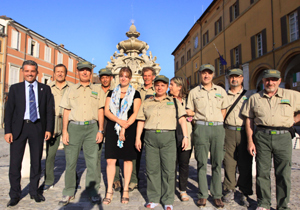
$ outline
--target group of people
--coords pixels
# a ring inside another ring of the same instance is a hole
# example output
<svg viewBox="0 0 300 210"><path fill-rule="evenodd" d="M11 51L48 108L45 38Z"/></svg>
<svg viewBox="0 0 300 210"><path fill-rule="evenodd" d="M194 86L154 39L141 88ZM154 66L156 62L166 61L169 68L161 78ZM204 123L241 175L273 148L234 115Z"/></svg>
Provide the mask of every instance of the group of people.
<svg viewBox="0 0 300 210"><path fill-rule="evenodd" d="M11 186L9 206L16 206L20 200L21 191L20 180L20 171L25 145L28 138L31 160L29 196L37 202L46 201L38 189L44 140L46 140L46 162L44 192L54 186L54 160L61 138L64 145L66 162L65 185L59 205L66 205L74 198L77 186L76 166L79 154L82 148L87 168L86 186L91 202L97 204L101 202L98 192L101 179L101 158L103 143L105 141L105 151L107 183L106 195L101 204L110 205L114 191L122 191L121 203L125 204L129 202L129 192L138 188L141 156L144 147L146 165L148 202L144 207L153 209L162 202L165 210L173 210L177 169L178 165L180 199L187 202L190 198L186 192L189 174L189 162L193 148L197 163L198 181L199 187L197 205L205 208L209 194L206 175L209 153L212 170L210 193L217 208L223 208L225 203L234 199L235 190L237 185L242 194L241 203L249 208L248 196L253 194L252 185L252 158L256 155L257 167L256 187L258 210L269 210L271 203L270 180L271 159L273 156L275 169L277 209L288 209L289 196L291 184L291 161L292 145L291 138L294 134L292 124L300 120L293 114L300 110L300 92L279 88L281 80L280 72L276 70L264 70L263 77L264 90L254 94L243 89L243 71L239 69L230 69L228 76L230 87L228 92L212 82L215 72L215 67L207 63L199 68L200 85L187 92L183 78L175 77L170 80L165 76L155 74L154 68L146 67L141 70L144 84L136 90L131 84L132 72L129 67L122 67L119 72L119 84L114 87L112 83L113 75L109 69L100 69L99 74L101 85L92 84L91 80L93 65L86 61L77 63L79 83L72 85L66 81L67 69L62 63L54 67L55 80L48 86L37 82L38 66L34 61L27 60L22 64L22 71L25 81L11 86L9 93L5 117L5 139L10 145L10 161L9 178ZM120 181L119 160L123 160L123 188ZM221 173L222 163L224 164L225 174L223 184ZM239 178L236 182L236 170L238 166Z"/></svg>

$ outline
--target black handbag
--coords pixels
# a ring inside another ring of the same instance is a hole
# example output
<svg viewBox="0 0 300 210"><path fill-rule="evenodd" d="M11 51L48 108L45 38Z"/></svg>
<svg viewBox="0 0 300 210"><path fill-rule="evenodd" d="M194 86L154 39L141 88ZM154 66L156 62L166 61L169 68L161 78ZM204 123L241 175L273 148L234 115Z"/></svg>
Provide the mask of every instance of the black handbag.
<svg viewBox="0 0 300 210"><path fill-rule="evenodd" d="M174 103L176 111L176 129L175 134L177 147L181 147L183 138L183 134L181 126L179 123L178 114L178 108L177 103L175 98L173 98Z"/></svg>

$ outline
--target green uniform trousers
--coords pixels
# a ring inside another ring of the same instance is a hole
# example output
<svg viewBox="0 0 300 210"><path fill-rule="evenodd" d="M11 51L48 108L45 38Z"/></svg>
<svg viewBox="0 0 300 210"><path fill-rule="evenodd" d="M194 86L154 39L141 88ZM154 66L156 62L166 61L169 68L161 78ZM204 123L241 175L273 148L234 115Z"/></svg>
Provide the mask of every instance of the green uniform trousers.
<svg viewBox="0 0 300 210"><path fill-rule="evenodd" d="M58 136L54 138L52 138L47 141L46 142L46 153L45 172L45 185L53 185L54 183L55 178L54 173L54 166L56 153L58 149L60 142L61 135Z"/></svg>
<svg viewBox="0 0 300 210"><path fill-rule="evenodd" d="M68 196L73 196L75 192L76 182L76 172L77 160L82 146L83 150L87 169L86 178L86 189L90 197L91 196L97 196L100 185L99 177L97 168L98 154L98 145L96 142L96 136L98 131L98 127L97 123L92 124L88 125L77 125L69 123L68 127L69 139L69 145L65 145L66 166L65 177L65 187L63 191L63 195Z"/></svg>
<svg viewBox="0 0 300 210"><path fill-rule="evenodd" d="M209 197L208 193L207 172L207 168L208 152L210 151L210 157L212 169L212 176L211 180L210 189L211 194L214 199L220 199L222 196L222 184L221 177L222 177L221 173L222 163L224 156L224 144L225 132L223 126L224 125L210 126L196 124L194 127L193 137L194 141L194 145L195 157L197 161L198 182L199 188L198 198L203 198L207 199Z"/></svg>
<svg viewBox="0 0 300 210"><path fill-rule="evenodd" d="M145 152L147 180L147 196L149 202L159 203L160 201L165 205L173 205L174 200L175 188L175 177L176 151L176 146L175 131L173 131L158 133L146 131L144 141L145 145Z"/></svg>
<svg viewBox="0 0 300 210"><path fill-rule="evenodd" d="M288 206L290 196L291 182L291 164L292 146L292 142L290 133L274 135L266 134L261 131L257 131L255 135L255 143L257 155L256 156L256 167L257 171L256 182L256 189L258 206L263 207L269 209L271 205L271 182L270 177L271 165L272 157L273 157L275 173L276 183L276 192L277 208L278 210L289 209Z"/></svg>
<svg viewBox="0 0 300 210"><path fill-rule="evenodd" d="M223 185L224 190L235 190L236 184L244 195L253 195L252 186L252 162L253 158L247 150L247 138L245 130L238 131L236 130L225 129L225 156L223 164L224 164L225 175ZM239 176L237 184L236 182L236 167L238 166Z"/></svg>

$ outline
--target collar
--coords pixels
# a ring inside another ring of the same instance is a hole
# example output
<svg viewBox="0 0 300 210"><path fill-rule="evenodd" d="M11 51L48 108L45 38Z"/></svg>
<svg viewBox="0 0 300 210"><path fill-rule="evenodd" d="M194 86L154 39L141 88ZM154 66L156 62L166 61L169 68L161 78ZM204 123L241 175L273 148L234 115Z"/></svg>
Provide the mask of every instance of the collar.
<svg viewBox="0 0 300 210"><path fill-rule="evenodd" d="M173 97L167 95L166 97L161 100L156 100L154 95L153 99L155 101L162 101L167 100L172 101L173 99Z"/></svg>
<svg viewBox="0 0 300 210"><path fill-rule="evenodd" d="M277 91L274 95L274 96L282 98L283 96L283 89L278 87ZM265 97L270 98L265 91L266 90L262 90L261 92L260 90L260 95L261 97Z"/></svg>
<svg viewBox="0 0 300 210"><path fill-rule="evenodd" d="M56 85L57 81L56 80L52 82L48 85L51 87L52 87L56 86L57 87L57 85ZM62 89L66 87L66 86L70 86L68 81L65 81L65 84Z"/></svg>
<svg viewBox="0 0 300 210"><path fill-rule="evenodd" d="M236 93L237 94L232 93L232 92L229 88L228 93L230 95L232 95L241 94L243 91L244 90L242 86L241 90Z"/></svg>
<svg viewBox="0 0 300 210"><path fill-rule="evenodd" d="M80 89L78 88L83 87L83 84L82 86L80 82L78 83L77 83L75 87L77 88L75 89ZM93 84L92 83L88 83L90 84L85 87L89 87L91 90L93 88Z"/></svg>
<svg viewBox="0 0 300 210"><path fill-rule="evenodd" d="M154 87L152 83L152 86L150 88L146 89L145 88L144 84L141 88L142 89L146 91L146 90L151 89L154 91Z"/></svg>
<svg viewBox="0 0 300 210"><path fill-rule="evenodd" d="M35 87L37 86L37 82L36 79L33 83L29 83L29 82L25 80L25 87L29 87L30 84L32 84L34 88Z"/></svg>
<svg viewBox="0 0 300 210"><path fill-rule="evenodd" d="M217 86L213 83L212 82L212 86L210 90L214 89L215 91L217 88ZM202 84L200 82L199 89L200 87L199 91L202 89L206 90ZM207 91L209 91L208 89Z"/></svg>

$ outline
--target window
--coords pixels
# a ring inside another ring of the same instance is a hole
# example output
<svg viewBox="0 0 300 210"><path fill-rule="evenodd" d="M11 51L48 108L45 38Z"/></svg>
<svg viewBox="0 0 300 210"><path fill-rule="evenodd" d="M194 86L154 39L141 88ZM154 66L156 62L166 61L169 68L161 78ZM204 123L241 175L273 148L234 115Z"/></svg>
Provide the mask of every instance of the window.
<svg viewBox="0 0 300 210"><path fill-rule="evenodd" d="M0 24L0 35L1 33L4 34L5 32L5 26L4 26Z"/></svg>
<svg viewBox="0 0 300 210"><path fill-rule="evenodd" d="M19 80L20 68L16 66L10 65L9 72L9 85L12 85L19 82Z"/></svg>
<svg viewBox="0 0 300 210"><path fill-rule="evenodd" d="M63 62L63 54L60 52L58 52L57 55L57 64L62 64Z"/></svg>
<svg viewBox="0 0 300 210"><path fill-rule="evenodd" d="M11 47L17 50L20 50L21 38L21 33L15 30L12 30L12 36L11 43Z"/></svg>
<svg viewBox="0 0 300 210"><path fill-rule="evenodd" d="M222 31L222 17L220 17L215 23L215 35L216 35Z"/></svg>
<svg viewBox="0 0 300 210"><path fill-rule="evenodd" d="M175 67L176 72L179 68L178 62L177 60Z"/></svg>
<svg viewBox="0 0 300 210"><path fill-rule="evenodd" d="M187 89L190 90L191 88L191 76L187 78Z"/></svg>
<svg viewBox="0 0 300 210"><path fill-rule="evenodd" d="M230 49L231 61L231 67L234 68L238 68L242 63L241 45L240 45L236 47L231 50Z"/></svg>
<svg viewBox="0 0 300 210"><path fill-rule="evenodd" d="M181 59L181 68L184 64L184 56L182 56Z"/></svg>
<svg viewBox="0 0 300 210"><path fill-rule="evenodd" d="M0 52L2 52L2 41L0 39Z"/></svg>
<svg viewBox="0 0 300 210"><path fill-rule="evenodd" d="M30 55L38 58L39 56L39 43L36 41L30 38L28 40L28 54Z"/></svg>
<svg viewBox="0 0 300 210"><path fill-rule="evenodd" d="M191 50L190 48L187 52L187 61L191 59Z"/></svg>
<svg viewBox="0 0 300 210"><path fill-rule="evenodd" d="M267 52L266 32L266 28L259 33L251 37L251 49L252 59L254 59L263 55Z"/></svg>
<svg viewBox="0 0 300 210"><path fill-rule="evenodd" d="M238 0L229 8L230 12L229 10L230 14L230 22L231 22L239 16L239 0Z"/></svg>
<svg viewBox="0 0 300 210"><path fill-rule="evenodd" d="M299 39L299 33L298 12L296 11L292 13L288 16L289 19L289 23L290 41L291 42L296 40Z"/></svg>
<svg viewBox="0 0 300 210"><path fill-rule="evenodd" d="M45 46L45 55L44 60L48 62L51 62L51 48L47 46Z"/></svg>
<svg viewBox="0 0 300 210"><path fill-rule="evenodd" d="M47 84L49 84L51 81L51 75L43 74L42 83Z"/></svg>
<svg viewBox="0 0 300 210"><path fill-rule="evenodd" d="M203 34L203 46L205 46L209 41L209 33L207 30L207 32Z"/></svg>
<svg viewBox="0 0 300 210"><path fill-rule="evenodd" d="M73 59L70 57L69 56L68 69L69 71L73 72Z"/></svg>
<svg viewBox="0 0 300 210"><path fill-rule="evenodd" d="M259 57L263 55L262 40L262 33L258 33L260 34L256 35L257 51L257 56Z"/></svg>

